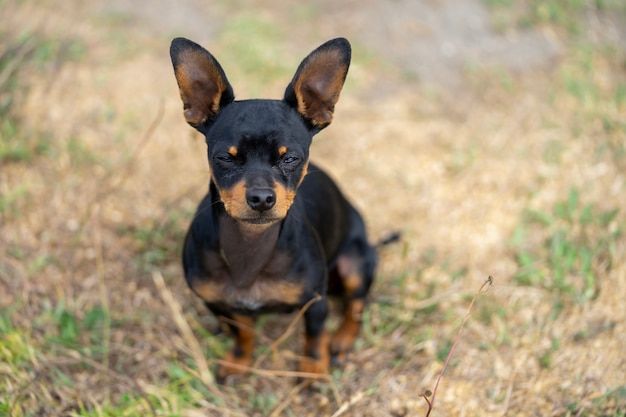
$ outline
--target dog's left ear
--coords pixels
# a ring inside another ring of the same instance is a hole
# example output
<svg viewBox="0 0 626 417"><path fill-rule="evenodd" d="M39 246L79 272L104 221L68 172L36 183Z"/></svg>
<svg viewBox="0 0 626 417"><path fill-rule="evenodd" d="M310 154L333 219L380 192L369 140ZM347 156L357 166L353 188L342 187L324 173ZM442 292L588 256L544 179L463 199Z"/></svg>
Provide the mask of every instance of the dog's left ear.
<svg viewBox="0 0 626 417"><path fill-rule="evenodd" d="M324 43L305 58L300 65L285 92L284 101L294 108L309 124L311 129L317 132L331 123L333 117L334 107L338 100L349 68L351 56L351 45L345 38L337 38Z"/></svg>

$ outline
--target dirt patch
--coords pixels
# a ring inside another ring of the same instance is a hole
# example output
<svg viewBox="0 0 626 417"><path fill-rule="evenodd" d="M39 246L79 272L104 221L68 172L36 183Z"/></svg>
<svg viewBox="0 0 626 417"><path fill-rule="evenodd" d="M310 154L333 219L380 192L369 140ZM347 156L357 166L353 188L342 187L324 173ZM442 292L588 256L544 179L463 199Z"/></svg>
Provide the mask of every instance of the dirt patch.
<svg viewBox="0 0 626 417"><path fill-rule="evenodd" d="M558 41L537 30L511 30L506 33L498 33L493 27L493 18L483 2L477 0L457 1L448 0L417 2L407 0L390 2L379 1L328 3L324 4L336 28L346 25L356 39L418 79L422 83L457 89L462 84L464 73L472 68L494 66L518 72L525 72L549 67L559 55Z"/></svg>
<svg viewBox="0 0 626 417"><path fill-rule="evenodd" d="M421 83L452 88L461 86L465 72L477 68L493 66L509 71L524 72L550 68L561 53L558 41L550 32L536 29L496 31L492 17L484 3L478 0L435 0L423 2L370 0L365 2L348 1L344 2L319 1L310 5L312 18L321 26L315 32L333 34L344 34L398 68L408 76L417 77ZM132 16L134 23L150 31L162 34L179 33L198 40L209 42L228 18L228 8L195 0L176 1L160 0L147 9L142 1L112 1L103 6L103 11L110 13L122 13ZM299 30L294 24L307 19L302 17L292 22L292 9L271 4L259 10L289 32ZM240 8L253 10L255 5L243 1Z"/></svg>

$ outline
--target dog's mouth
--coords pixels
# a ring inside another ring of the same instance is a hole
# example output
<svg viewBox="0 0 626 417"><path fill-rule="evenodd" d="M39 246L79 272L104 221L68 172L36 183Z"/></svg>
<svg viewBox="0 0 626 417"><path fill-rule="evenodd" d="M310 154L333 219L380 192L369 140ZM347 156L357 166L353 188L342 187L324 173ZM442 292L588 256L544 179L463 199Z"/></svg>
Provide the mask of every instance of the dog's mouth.
<svg viewBox="0 0 626 417"><path fill-rule="evenodd" d="M269 210L261 212L251 210L244 206L242 210L233 210L233 206L229 205L225 205L226 211L231 218L242 224L251 225L270 225L282 221L284 217L280 215L281 213L277 210ZM235 206L235 208L240 208L241 206Z"/></svg>
<svg viewBox="0 0 626 417"><path fill-rule="evenodd" d="M274 216L267 216L262 215L255 217L246 217L238 218L237 220L243 223L254 225L269 225L278 222L282 220L282 218Z"/></svg>

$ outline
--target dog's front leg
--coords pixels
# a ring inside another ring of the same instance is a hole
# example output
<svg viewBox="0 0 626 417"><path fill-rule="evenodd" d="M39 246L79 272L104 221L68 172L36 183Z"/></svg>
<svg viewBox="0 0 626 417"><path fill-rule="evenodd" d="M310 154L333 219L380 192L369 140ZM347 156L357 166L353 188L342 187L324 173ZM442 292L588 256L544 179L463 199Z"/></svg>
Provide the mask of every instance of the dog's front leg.
<svg viewBox="0 0 626 417"><path fill-rule="evenodd" d="M329 361L328 338L325 328L325 323L328 312L327 298L324 294L320 300L313 303L305 313L305 344L304 357L301 362L300 367L300 371L305 373L322 374L328 373L329 367Z"/></svg>
<svg viewBox="0 0 626 417"><path fill-rule="evenodd" d="M227 354L217 369L216 375L218 382L223 382L228 376L242 374L246 373L252 362L255 343L255 335L254 331L255 321L253 317L238 315L232 315L232 317L224 317L227 324L234 339L234 346Z"/></svg>

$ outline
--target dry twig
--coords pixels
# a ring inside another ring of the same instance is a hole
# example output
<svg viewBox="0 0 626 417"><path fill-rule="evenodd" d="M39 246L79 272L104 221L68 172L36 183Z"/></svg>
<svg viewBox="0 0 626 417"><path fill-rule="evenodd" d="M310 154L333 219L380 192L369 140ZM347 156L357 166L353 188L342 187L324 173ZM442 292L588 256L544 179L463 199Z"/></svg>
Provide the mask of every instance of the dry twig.
<svg viewBox="0 0 626 417"><path fill-rule="evenodd" d="M469 317L474 304L480 294L487 291L494 281L491 275L484 282L474 296L470 304L459 329L456 335L452 345L437 379L432 393L428 390L420 395L424 398L428 405L428 409L425 417L429 417L434 405L438 387L446 368L452 356L466 322Z"/></svg>
<svg viewBox="0 0 626 417"><path fill-rule="evenodd" d="M276 339L270 346L268 350L263 353L258 357L253 366L256 367L265 359L269 352L272 352L276 357L278 347L292 334L298 322L312 304L320 300L321 296L318 294L310 300L301 308L296 316L292 320L286 329L281 336Z"/></svg>

